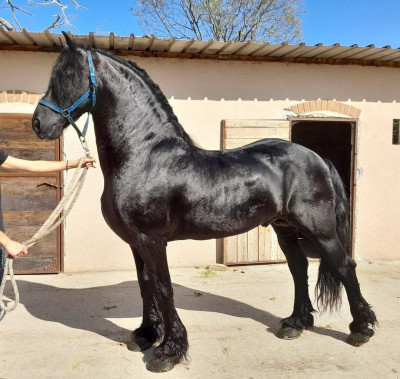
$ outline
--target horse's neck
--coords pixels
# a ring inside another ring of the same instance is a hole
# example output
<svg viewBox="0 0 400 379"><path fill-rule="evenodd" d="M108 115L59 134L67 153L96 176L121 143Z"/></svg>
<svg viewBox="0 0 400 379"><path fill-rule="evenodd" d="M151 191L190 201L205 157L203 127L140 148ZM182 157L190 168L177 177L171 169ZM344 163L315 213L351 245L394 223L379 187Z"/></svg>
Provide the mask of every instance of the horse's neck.
<svg viewBox="0 0 400 379"><path fill-rule="evenodd" d="M146 149L151 150L154 146L164 140L174 140L179 141L180 146L188 147L194 144L178 122L167 102L157 94L147 78L132 72L120 62L109 60L102 56L103 60L99 79L98 102L93 115L100 161L104 168L109 167L111 163L116 166L137 155L146 154Z"/></svg>

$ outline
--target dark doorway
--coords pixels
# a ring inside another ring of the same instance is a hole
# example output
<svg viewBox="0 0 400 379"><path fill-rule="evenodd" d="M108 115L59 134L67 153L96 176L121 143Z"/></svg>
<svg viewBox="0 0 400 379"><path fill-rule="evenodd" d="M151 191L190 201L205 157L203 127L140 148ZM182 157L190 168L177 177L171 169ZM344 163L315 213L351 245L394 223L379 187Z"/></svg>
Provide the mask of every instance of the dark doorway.
<svg viewBox="0 0 400 379"><path fill-rule="evenodd" d="M346 189L347 194L350 200L350 208L351 244L350 253L352 256L353 246L353 211L354 197L353 190L354 160L355 152L354 148L355 140L354 141L356 122L342 121L334 121L308 120L306 121L292 121L291 138L292 142L300 144L314 151L322 157L328 159L333 163L342 179Z"/></svg>
<svg viewBox="0 0 400 379"><path fill-rule="evenodd" d="M352 140L354 123L347 122L325 121L297 121L292 123L292 128L291 141L300 144L314 151L322 157L331 160L338 171L345 185L348 195L351 196L352 170Z"/></svg>

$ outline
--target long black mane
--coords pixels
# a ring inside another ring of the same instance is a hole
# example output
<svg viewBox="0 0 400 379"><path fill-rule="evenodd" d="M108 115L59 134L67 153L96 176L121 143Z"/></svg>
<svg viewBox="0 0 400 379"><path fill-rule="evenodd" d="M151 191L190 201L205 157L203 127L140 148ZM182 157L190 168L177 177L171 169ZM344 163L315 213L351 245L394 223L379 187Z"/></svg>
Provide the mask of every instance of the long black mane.
<svg viewBox="0 0 400 379"><path fill-rule="evenodd" d="M139 77L156 98L156 106L160 107L168 116L168 122L172 124L177 135L187 144L186 148L188 148L194 153L195 148L199 148L196 142L188 135L179 122L167 98L158 85L153 81L145 70L137 65L135 62L129 60L125 60L115 55L110 52L99 49L90 48L90 50L98 53L117 63L127 69L123 72L128 83L129 82L135 80ZM164 145L168 145L168 138L161 142Z"/></svg>
<svg viewBox="0 0 400 379"><path fill-rule="evenodd" d="M140 77L152 91L155 95L159 103L167 112L171 121L179 123L177 118L168 100L157 84L153 81L145 70L140 67L134 62L129 60L125 60L109 52L99 49L91 49L94 51L120 64L128 69L128 72L131 72L132 74ZM128 82L133 78L127 77Z"/></svg>

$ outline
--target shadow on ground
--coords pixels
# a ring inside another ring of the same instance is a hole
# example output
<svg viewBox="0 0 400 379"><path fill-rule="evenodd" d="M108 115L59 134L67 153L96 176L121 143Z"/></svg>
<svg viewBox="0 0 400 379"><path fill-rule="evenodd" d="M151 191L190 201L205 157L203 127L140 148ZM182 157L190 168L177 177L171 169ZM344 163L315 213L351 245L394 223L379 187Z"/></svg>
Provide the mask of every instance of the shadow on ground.
<svg viewBox="0 0 400 379"><path fill-rule="evenodd" d="M35 283L23 280L18 280L20 295L20 301L31 315L39 319L51 322L60 323L71 328L93 332L117 342L126 343L129 339L131 331L117 325L108 319L142 317L142 301L137 281L127 281L115 285L86 288L60 288L45 284ZM178 309L183 309L192 311L213 312L238 317L249 318L266 326L268 332L275 333L279 328L280 317L242 302L229 298L212 294L192 288L174 284L175 304ZM315 327L312 332L340 340L346 340L347 334L341 332L325 328ZM131 326L138 327L139 323ZM292 298L287 300L292 302Z"/></svg>

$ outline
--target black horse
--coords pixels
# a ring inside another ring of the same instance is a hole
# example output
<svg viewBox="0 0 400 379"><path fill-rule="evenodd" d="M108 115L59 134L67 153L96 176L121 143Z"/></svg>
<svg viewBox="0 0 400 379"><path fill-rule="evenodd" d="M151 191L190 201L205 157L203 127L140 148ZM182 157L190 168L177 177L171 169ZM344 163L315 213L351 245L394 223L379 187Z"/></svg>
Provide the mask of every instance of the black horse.
<svg viewBox="0 0 400 379"><path fill-rule="evenodd" d="M132 338L128 346L132 350L145 350L159 342L147 367L152 372L168 371L186 357L188 348L187 333L176 311L166 255L167 242L172 240L221 238L245 232L259 225L272 225L277 234L280 246L285 254L295 285L294 309L291 316L282 320L277 336L288 339L297 338L304 329L312 328L314 311L308 294L307 271L307 256L318 257L321 261L317 286L319 292L318 299L323 309L339 305L341 284L345 286L353 318L348 342L356 346L365 343L373 334L372 328L377 321L373 311L361 294L355 270L356 264L348 255L349 241L348 203L342 182L333 166L305 147L278 139L265 139L237 149L218 151L203 150L195 145L179 123L163 93L144 71L135 64L120 59L110 53L77 45L65 35L68 45L61 53L54 67L44 102L38 105L33 116L33 127L38 137L44 139L57 139L67 126L86 112L91 112L93 116L100 163L104 176L104 190L101 201L103 215L110 228L132 247L143 303L143 318L141 326L132 333ZM88 94L75 109L63 112L85 92ZM93 107L93 96L97 96L97 104Z"/></svg>

